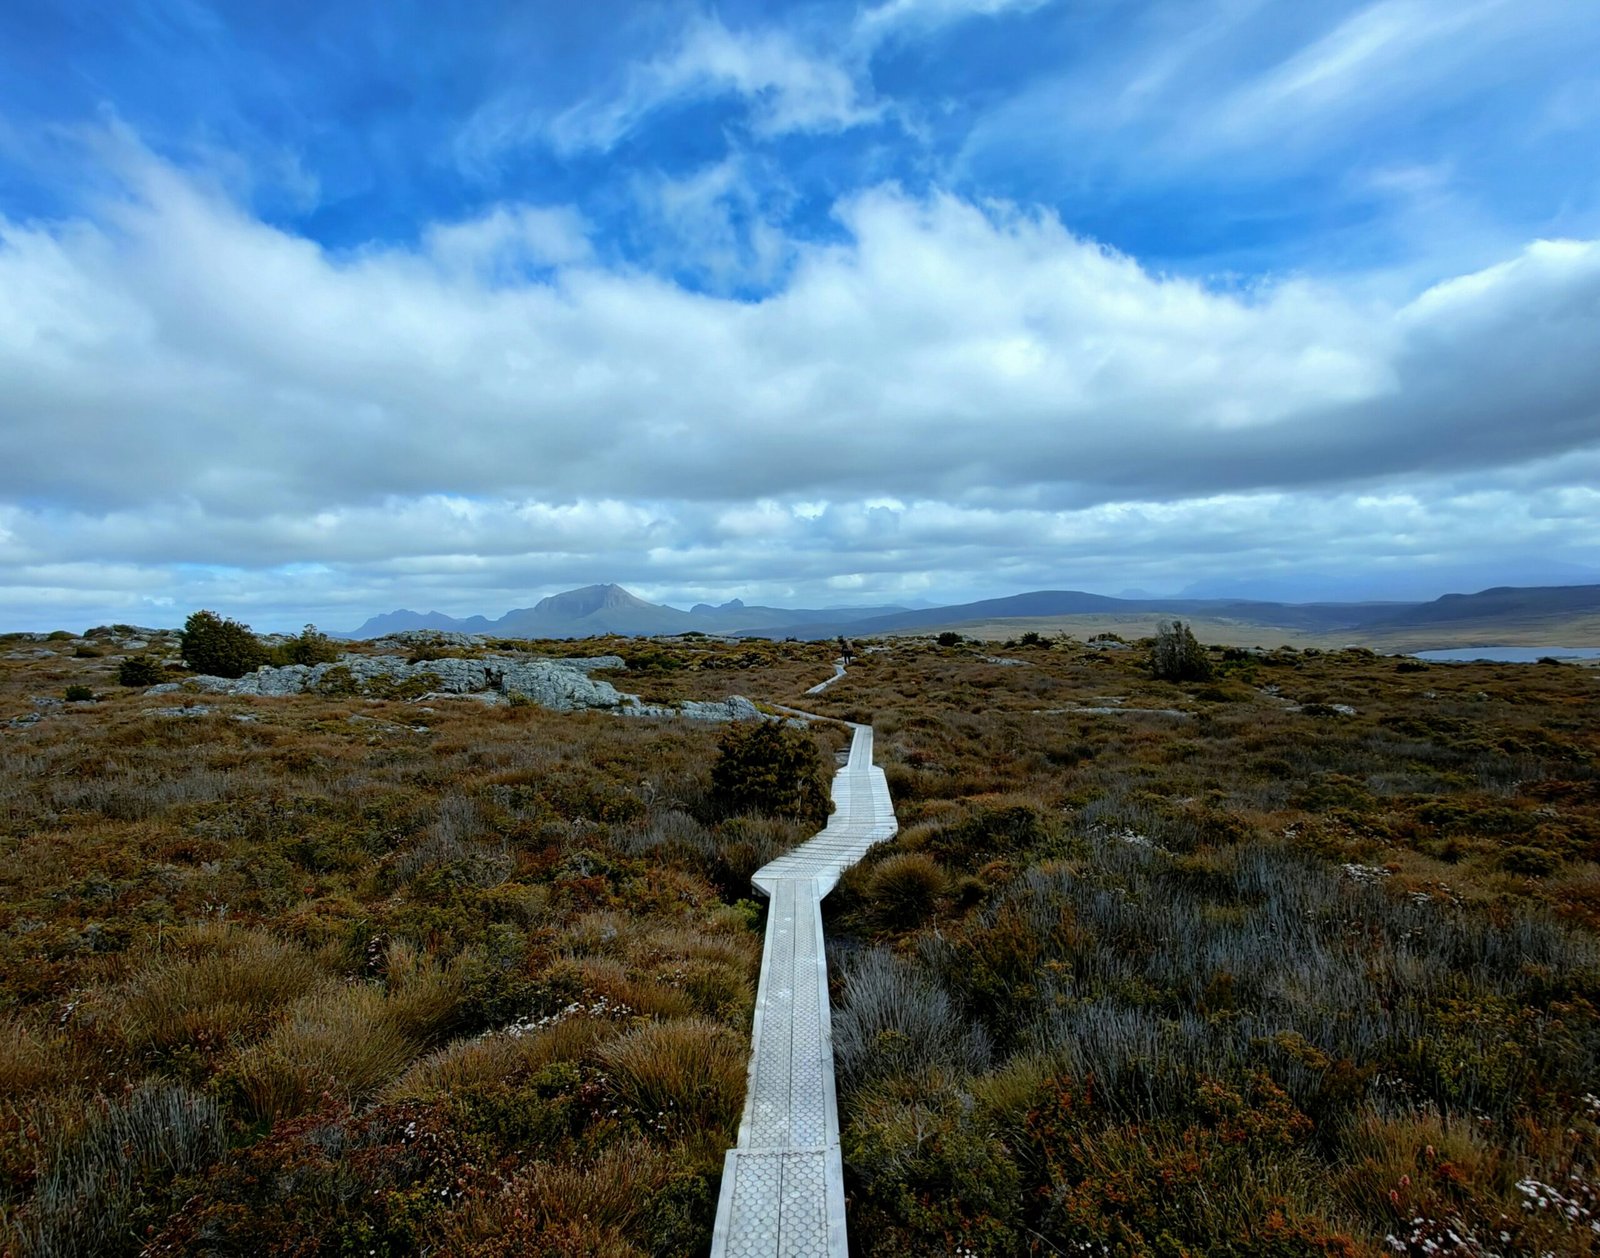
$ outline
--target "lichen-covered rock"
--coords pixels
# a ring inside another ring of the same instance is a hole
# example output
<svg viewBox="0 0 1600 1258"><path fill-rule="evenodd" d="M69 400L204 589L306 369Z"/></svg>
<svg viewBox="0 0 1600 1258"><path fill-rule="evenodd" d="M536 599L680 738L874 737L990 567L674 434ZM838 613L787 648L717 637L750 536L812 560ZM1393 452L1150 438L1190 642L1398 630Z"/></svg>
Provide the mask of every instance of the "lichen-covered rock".
<svg viewBox="0 0 1600 1258"><path fill-rule="evenodd" d="M337 662L313 665L265 666L237 680L197 675L181 683L166 683L148 688L146 694L161 694L184 690L218 694L280 697L306 693L333 695L403 695L407 697L462 697L503 704L519 694L535 704L558 711L605 709L625 715L675 717L713 721L759 720L761 713L751 701L737 695L721 701L692 701L672 706L647 704L590 675L595 670L625 668L624 661L616 656L559 659L467 658L448 657L412 663L401 656L344 654Z"/></svg>

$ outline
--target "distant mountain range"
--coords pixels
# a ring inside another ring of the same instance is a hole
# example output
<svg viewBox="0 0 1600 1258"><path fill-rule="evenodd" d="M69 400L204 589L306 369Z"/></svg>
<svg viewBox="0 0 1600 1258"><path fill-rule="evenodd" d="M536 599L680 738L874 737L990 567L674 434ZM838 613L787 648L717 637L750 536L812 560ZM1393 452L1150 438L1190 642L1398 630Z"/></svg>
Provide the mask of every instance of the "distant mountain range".
<svg viewBox="0 0 1600 1258"><path fill-rule="evenodd" d="M855 608L799 609L750 606L737 599L716 606L700 603L687 611L642 600L617 584L587 586L544 598L532 607L513 610L494 620L481 616L458 619L438 612L420 613L403 609L372 617L353 632L339 636L357 639L374 638L408 630L433 630L514 638L579 638L611 634L627 636L660 636L694 631L722 635L754 631L776 624L807 624L818 621L848 625L858 619L903 613L908 609L896 605Z"/></svg>
<svg viewBox="0 0 1600 1258"><path fill-rule="evenodd" d="M1353 633L1378 637L1434 629L1533 623L1600 614L1600 585L1498 587L1472 594L1451 594L1430 602L1282 603L1231 598L1116 598L1077 591L1039 591L956 605L917 609L894 606L854 608L792 609L747 605L736 599L720 605L698 604L687 611L642 600L616 584L590 586L547 597L530 608L516 609L494 620L481 616L457 619L437 612L419 613L402 609L372 618L345 638L374 638L405 630L435 630L519 638L577 638L601 635L654 636L698 631L712 634L812 639L939 630L969 624L1078 615L1166 615L1203 617L1310 633Z"/></svg>

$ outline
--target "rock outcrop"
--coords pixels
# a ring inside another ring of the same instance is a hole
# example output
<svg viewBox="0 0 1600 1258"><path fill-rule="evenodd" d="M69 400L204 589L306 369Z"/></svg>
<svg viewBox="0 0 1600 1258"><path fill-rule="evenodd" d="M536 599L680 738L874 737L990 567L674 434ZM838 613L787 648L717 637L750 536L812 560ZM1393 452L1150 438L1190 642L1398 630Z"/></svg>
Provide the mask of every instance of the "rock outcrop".
<svg viewBox="0 0 1600 1258"><path fill-rule="evenodd" d="M469 697L492 703L512 703L517 697L559 711L603 710L626 716L673 717L713 721L759 719L762 714L752 701L737 695L718 701L688 701L672 704L648 704L589 674L598 669L624 669L624 661L616 656L555 659L445 657L413 663L400 656L346 654L336 662L313 665L265 666L239 679L200 676L148 688L147 694L187 692L278 697L302 694L357 695L403 698Z"/></svg>

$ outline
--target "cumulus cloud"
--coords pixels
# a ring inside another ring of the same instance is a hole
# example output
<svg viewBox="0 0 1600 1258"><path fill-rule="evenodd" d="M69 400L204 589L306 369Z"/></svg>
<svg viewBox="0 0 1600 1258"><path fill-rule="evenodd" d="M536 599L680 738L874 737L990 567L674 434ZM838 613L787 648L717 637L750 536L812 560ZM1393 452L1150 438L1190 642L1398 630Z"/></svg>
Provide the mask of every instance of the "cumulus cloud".
<svg viewBox="0 0 1600 1258"><path fill-rule="evenodd" d="M510 206L423 233L421 244L336 255L254 217L213 189L139 154L120 193L91 214L56 223L0 224L0 587L41 606L76 607L74 590L100 589L101 606L171 597L177 568L278 575L235 584L246 604L298 588L317 607L436 601L445 611L490 610L520 602L514 591L611 578L709 597L750 584L822 594L842 574L885 597L938 573L948 587L1161 582L1208 555L1310 557L1334 539L1419 561L1484 545L1594 544L1593 470L1556 472L1540 494L1481 484L1467 509L1463 478L1508 477L1507 466L1576 467L1600 446L1600 243L1538 241L1499 263L1389 303L1301 280L1230 292L1157 273L1071 233L1050 213L883 187L840 203L837 243L781 242L791 262L781 287L758 300L706 296L640 270L606 268L589 252L583 221L559 207Z"/></svg>

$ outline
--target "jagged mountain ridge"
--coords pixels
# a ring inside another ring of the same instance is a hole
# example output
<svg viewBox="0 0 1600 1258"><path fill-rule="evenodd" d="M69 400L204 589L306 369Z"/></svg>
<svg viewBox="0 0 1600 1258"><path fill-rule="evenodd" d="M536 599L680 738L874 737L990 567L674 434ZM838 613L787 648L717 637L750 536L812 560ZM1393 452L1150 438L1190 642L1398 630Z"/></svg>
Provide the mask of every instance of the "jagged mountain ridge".
<svg viewBox="0 0 1600 1258"><path fill-rule="evenodd" d="M402 609L372 617L355 630L338 636L355 639L373 638L408 630L427 630L531 638L576 638L601 635L652 636L696 631L721 634L748 631L781 621L805 624L820 620L850 624L859 619L906 611L897 605L859 608L793 609L746 605L736 598L716 607L702 602L688 611L648 602L615 583L583 587L548 596L531 607L514 609L493 620L480 615L458 619L435 611L423 613Z"/></svg>
<svg viewBox="0 0 1600 1258"><path fill-rule="evenodd" d="M608 634L650 636L691 632L813 639L939 629L983 621L1091 614L1146 613L1209 617L1315 633L1359 630L1378 633L1446 624L1482 624L1488 633L1496 623L1533 621L1583 613L1600 614L1600 585L1537 587L1498 587L1469 594L1450 594L1429 602L1283 603L1237 599L1124 599L1070 590L1034 591L1002 598L916 610L899 607L788 609L746 605L736 598L716 607L702 602L687 611L642 600L617 584L589 586L557 594L493 620L480 616L456 618L436 612L420 613L403 609L373 617L345 638L372 638L411 628L529 638L574 638Z"/></svg>

